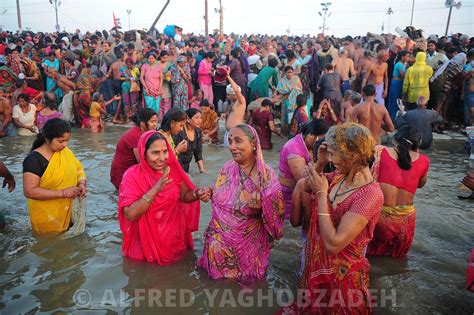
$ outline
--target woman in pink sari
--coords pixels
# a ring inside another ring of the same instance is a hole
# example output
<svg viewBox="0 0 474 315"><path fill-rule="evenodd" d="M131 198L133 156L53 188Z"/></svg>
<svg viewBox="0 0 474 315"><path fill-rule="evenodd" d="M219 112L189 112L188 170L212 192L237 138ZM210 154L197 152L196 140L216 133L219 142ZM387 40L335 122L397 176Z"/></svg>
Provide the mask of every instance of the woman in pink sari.
<svg viewBox="0 0 474 315"><path fill-rule="evenodd" d="M240 281L264 278L268 266L270 250L274 241L280 239L283 234L283 220L284 208L280 185L272 169L264 163L259 141L256 131L248 125L238 125L230 130L229 142L233 160L226 163L222 169L213 190L212 201L212 218L204 234L205 241L202 255L198 261L198 266L205 268L212 279L234 279Z"/></svg>
<svg viewBox="0 0 474 315"><path fill-rule="evenodd" d="M160 265L168 265L174 263L182 258L188 249L193 249L192 233L198 229L200 209L199 200L208 201L211 193L204 190L196 189L182 169L174 154L170 154L172 150L165 137L156 131L152 130L144 133L140 138L138 145L139 156L140 160L138 164L131 167L125 172L119 190L119 217L120 227L123 233L122 251L124 256L141 261L145 260L151 263L155 262Z"/></svg>

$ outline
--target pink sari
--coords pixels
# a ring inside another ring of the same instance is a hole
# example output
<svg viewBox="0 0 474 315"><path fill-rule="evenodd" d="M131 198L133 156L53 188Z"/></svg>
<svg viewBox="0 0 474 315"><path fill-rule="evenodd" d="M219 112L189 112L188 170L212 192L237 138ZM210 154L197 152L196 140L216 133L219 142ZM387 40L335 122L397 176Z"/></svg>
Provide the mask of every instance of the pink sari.
<svg viewBox="0 0 474 315"><path fill-rule="evenodd" d="M255 130L250 127L257 141L256 157L258 170L260 175L258 187L247 177L242 172L238 164L234 161L227 162L221 170L213 191L212 205L213 211L210 223L204 234L205 241L202 255L198 261L198 266L205 268L211 278L216 279L226 278L239 280L239 281L264 278L268 266L270 250L274 241L280 239L283 234L283 225L284 205L280 185L272 169L264 163L259 141ZM261 191L262 209L253 209L249 207L250 196L256 191Z"/></svg>
<svg viewBox="0 0 474 315"><path fill-rule="evenodd" d="M188 249L193 249L192 232L197 231L199 222L200 208L199 200L188 205L180 201L180 186L183 181L192 191L195 187L184 172L176 159L168 142L169 158L167 163L170 168L170 176L172 180L155 198L146 212L136 221L129 221L123 213L123 209L141 198L163 175L153 170L144 159L146 143L150 136L158 132L153 130L145 133L141 136L138 145L138 150L140 154L140 163L130 167L124 174L119 190L119 221L123 236L122 252L124 256L138 260L145 260L151 263L155 262L161 265L168 265L174 263L182 258Z"/></svg>

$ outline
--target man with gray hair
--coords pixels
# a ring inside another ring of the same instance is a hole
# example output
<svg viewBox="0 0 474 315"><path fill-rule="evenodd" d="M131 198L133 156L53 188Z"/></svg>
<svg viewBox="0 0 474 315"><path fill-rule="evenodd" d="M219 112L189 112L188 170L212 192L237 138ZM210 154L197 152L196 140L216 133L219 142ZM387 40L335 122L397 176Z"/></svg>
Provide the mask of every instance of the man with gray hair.
<svg viewBox="0 0 474 315"><path fill-rule="evenodd" d="M402 126L407 125L411 126L417 129L422 135L422 139L420 147L422 149L428 149L431 144L433 139L432 130L432 124L434 123L438 124L443 122L442 117L434 110L427 110L427 98L424 96L419 96L417 100L417 108L406 112L403 105L399 105L399 110L396 117L395 121L395 125L397 129L401 128Z"/></svg>

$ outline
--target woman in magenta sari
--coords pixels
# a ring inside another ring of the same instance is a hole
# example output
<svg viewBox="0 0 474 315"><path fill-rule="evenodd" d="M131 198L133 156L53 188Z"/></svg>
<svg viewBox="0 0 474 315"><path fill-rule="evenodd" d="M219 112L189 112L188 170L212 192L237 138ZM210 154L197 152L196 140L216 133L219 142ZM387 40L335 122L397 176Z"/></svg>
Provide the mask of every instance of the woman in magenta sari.
<svg viewBox="0 0 474 315"><path fill-rule="evenodd" d="M304 177L304 168L313 158L313 145L327 132L328 128L327 124L321 120L314 120L309 123L304 124L301 128L301 132L287 142L283 147L280 153L279 168L279 174L278 179L281 185L285 206L285 219L289 219L291 214L292 208L291 202L294 189L298 180Z"/></svg>
<svg viewBox="0 0 474 315"><path fill-rule="evenodd" d="M270 250L274 241L280 239L283 234L283 217L284 209L280 186L271 168L264 163L261 149L256 131L248 125L238 125L230 130L229 142L233 160L226 163L222 169L213 190L212 201L212 218L204 234L205 241L202 255L198 261L198 266L205 268L212 279L234 279L240 281L264 278L268 267Z"/></svg>
<svg viewBox="0 0 474 315"><path fill-rule="evenodd" d="M200 209L199 199L205 201L209 200L211 191L196 189L182 169L174 154L170 154L172 150L165 137L155 130L145 132L141 137L138 144L139 164L130 167L125 173L119 188L119 207L118 211L120 226L123 233L122 251L124 256L141 261L145 260L151 263L155 262L160 265L169 265L181 259L189 249L193 249L192 233L198 229Z"/></svg>

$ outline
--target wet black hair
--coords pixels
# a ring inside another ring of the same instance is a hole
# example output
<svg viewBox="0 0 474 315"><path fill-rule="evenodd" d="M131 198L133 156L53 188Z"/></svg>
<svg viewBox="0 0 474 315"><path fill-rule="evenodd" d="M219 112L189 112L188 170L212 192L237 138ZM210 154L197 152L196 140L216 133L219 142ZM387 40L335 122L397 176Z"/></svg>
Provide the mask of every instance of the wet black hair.
<svg viewBox="0 0 474 315"><path fill-rule="evenodd" d="M30 101L30 97L26 94L24 93L22 93L17 96L17 100L21 99L19 98L26 100L24 101L28 102Z"/></svg>
<svg viewBox="0 0 474 315"><path fill-rule="evenodd" d="M17 88L21 88L26 81L22 79L17 79L15 83L15 84Z"/></svg>
<svg viewBox="0 0 474 315"><path fill-rule="evenodd" d="M164 140L166 143L166 137L161 134L157 132L150 136L145 145L145 155L148 150L153 143L158 140Z"/></svg>
<svg viewBox="0 0 474 315"><path fill-rule="evenodd" d="M202 112L198 109L194 108L190 108L186 110L186 114L188 117L190 119L196 115L197 113L201 113Z"/></svg>
<svg viewBox="0 0 474 315"><path fill-rule="evenodd" d="M404 170L409 170L412 165L412 161L410 155L410 150L416 150L420 147L421 143L421 134L416 128L406 125L401 127L394 136L394 139L396 143L396 149L398 156L397 162L400 168Z"/></svg>
<svg viewBox="0 0 474 315"><path fill-rule="evenodd" d="M261 106L265 106L265 107L269 106L273 106L273 102L269 99L265 98L261 103Z"/></svg>
<svg viewBox="0 0 474 315"><path fill-rule="evenodd" d="M54 138L58 138L62 136L66 133L70 133L71 129L70 124L64 120L59 118L54 118L47 121L43 127L40 133L38 133L37 137L32 146L31 152L32 151L40 147L44 144L46 140L52 141Z"/></svg>
<svg viewBox="0 0 474 315"><path fill-rule="evenodd" d="M305 123L301 126L300 131L302 133L303 137L305 137L310 134L315 136L319 136L327 133L329 126L325 119L314 119L310 122Z"/></svg>
<svg viewBox="0 0 474 315"><path fill-rule="evenodd" d="M152 56L156 59L157 59L157 55L156 52L152 51L149 51L146 55L147 60L150 56Z"/></svg>
<svg viewBox="0 0 474 315"><path fill-rule="evenodd" d="M376 94L376 90L374 85L370 84L368 84L364 86L363 91L365 96L374 96Z"/></svg>
<svg viewBox="0 0 474 315"><path fill-rule="evenodd" d="M291 66L285 66L284 69L284 73L288 72L290 70L294 71L293 67Z"/></svg>
<svg viewBox="0 0 474 315"><path fill-rule="evenodd" d="M287 59L291 60L291 59L295 58L295 54L293 50L287 50L285 54L287 58Z"/></svg>
<svg viewBox="0 0 474 315"><path fill-rule="evenodd" d="M278 61L274 58L270 58L268 61L268 65L273 68L276 68L278 65Z"/></svg>
<svg viewBox="0 0 474 315"><path fill-rule="evenodd" d="M158 116L158 115L153 109L147 108L143 108L141 109L133 115L132 120L136 125L136 126L140 126L140 123L143 122L146 124L154 115Z"/></svg>
<svg viewBox="0 0 474 315"><path fill-rule="evenodd" d="M164 50L163 49L160 53L160 58L164 56L169 56L169 55L168 51Z"/></svg>
<svg viewBox="0 0 474 315"><path fill-rule="evenodd" d="M202 99L200 102L199 106L202 107L209 107L210 105L208 99Z"/></svg>
<svg viewBox="0 0 474 315"><path fill-rule="evenodd" d="M57 110L58 109L57 98L54 92L49 91L44 93L43 98L45 107L47 107L53 110Z"/></svg>
<svg viewBox="0 0 474 315"><path fill-rule="evenodd" d="M164 115L160 129L164 131L169 131L171 128L171 123L174 121L183 121L187 119L187 117L186 113L182 110L178 108L172 108Z"/></svg>
<svg viewBox="0 0 474 315"><path fill-rule="evenodd" d="M74 65L74 59L73 59L70 57L65 57L64 60L65 61L72 65Z"/></svg>
<svg viewBox="0 0 474 315"><path fill-rule="evenodd" d="M306 105L307 99L306 95L302 94L298 94L300 95L297 95L296 102L297 107L299 107L305 105Z"/></svg>
<svg viewBox="0 0 474 315"><path fill-rule="evenodd" d="M215 53L211 51L210 51L206 54L206 58L215 58Z"/></svg>
<svg viewBox="0 0 474 315"><path fill-rule="evenodd" d="M403 50L399 52L398 53L396 57L396 62L400 61L405 55L409 54L409 52L405 50Z"/></svg>

